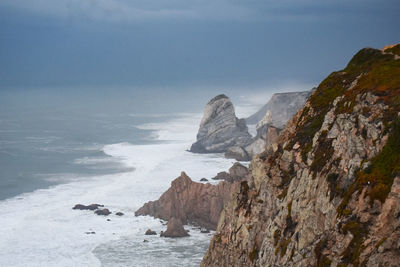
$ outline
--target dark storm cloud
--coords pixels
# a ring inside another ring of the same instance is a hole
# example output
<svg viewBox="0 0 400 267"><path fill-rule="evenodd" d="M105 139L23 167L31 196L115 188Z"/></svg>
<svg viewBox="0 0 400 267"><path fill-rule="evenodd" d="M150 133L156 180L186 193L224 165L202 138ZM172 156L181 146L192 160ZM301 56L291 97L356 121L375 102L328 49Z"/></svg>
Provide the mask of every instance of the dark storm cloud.
<svg viewBox="0 0 400 267"><path fill-rule="evenodd" d="M189 88L195 86L255 87L285 81L316 83L331 71L342 67L357 50L366 46L381 47L386 44L400 41L399 5L395 1L361 0L350 1L338 0L319 1L309 0L123 0L2 0L0 4L0 82L1 88L36 86L117 86L152 86Z"/></svg>

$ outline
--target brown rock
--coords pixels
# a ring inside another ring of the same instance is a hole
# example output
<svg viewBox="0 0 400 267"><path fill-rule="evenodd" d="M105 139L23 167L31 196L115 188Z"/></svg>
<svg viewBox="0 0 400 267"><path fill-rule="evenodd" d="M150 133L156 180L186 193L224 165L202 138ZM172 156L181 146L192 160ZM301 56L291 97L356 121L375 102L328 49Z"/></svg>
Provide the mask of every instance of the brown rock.
<svg viewBox="0 0 400 267"><path fill-rule="evenodd" d="M168 222L167 229L166 231L161 233L160 236L163 237L168 237L172 238L183 237L189 236L188 232L184 229L182 222L182 221L174 217L172 217Z"/></svg>
<svg viewBox="0 0 400 267"><path fill-rule="evenodd" d="M211 179L216 180L230 180L231 177L230 177L229 173L228 173L224 171L223 172L219 172L216 176Z"/></svg>
<svg viewBox="0 0 400 267"><path fill-rule="evenodd" d="M151 230L152 229L148 229L145 233L145 235L157 235L157 233L156 232Z"/></svg>
<svg viewBox="0 0 400 267"><path fill-rule="evenodd" d="M205 228L214 230L216 229L219 217L224 205L230 197L232 192L238 187L237 183L232 183L225 181L221 182L217 185L206 184L194 182L182 171L181 176L172 181L171 186L157 201L151 201L146 204L135 212L135 216L144 215L148 215L165 220L169 220L173 217L180 220L184 224L193 223Z"/></svg>

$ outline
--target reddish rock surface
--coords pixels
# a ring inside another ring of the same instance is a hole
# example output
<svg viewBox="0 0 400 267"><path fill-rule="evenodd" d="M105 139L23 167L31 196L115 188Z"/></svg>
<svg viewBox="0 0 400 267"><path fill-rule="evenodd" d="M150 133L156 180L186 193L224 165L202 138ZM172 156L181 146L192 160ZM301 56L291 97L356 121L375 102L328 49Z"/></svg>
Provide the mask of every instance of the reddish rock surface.
<svg viewBox="0 0 400 267"><path fill-rule="evenodd" d="M216 185L193 182L183 171L180 176L173 181L170 188L156 201L150 201L134 213L136 216L143 215L148 215L168 221L173 217L180 220L183 224L192 223L208 229L216 230L220 214L225 204L229 199L232 193L238 189L238 182L234 183L223 181Z"/></svg>
<svg viewBox="0 0 400 267"><path fill-rule="evenodd" d="M172 237L170 238L184 237L189 236L189 235L183 226L182 221L174 217L173 217L169 220L168 224L167 229L164 233L163 231L160 236L163 237Z"/></svg>

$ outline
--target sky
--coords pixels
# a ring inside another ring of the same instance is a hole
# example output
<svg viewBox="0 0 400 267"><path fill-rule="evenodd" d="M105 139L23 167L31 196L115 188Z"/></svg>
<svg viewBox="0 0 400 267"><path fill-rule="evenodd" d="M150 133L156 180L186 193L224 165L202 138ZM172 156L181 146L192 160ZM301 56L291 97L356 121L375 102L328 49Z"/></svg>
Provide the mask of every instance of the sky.
<svg viewBox="0 0 400 267"><path fill-rule="evenodd" d="M386 45L400 42L400 6L397 0L188 0L0 0L0 91L27 91L42 88L49 90L77 90L131 90L142 91L150 88L177 92L201 90L257 90L265 88L303 89L316 85L331 72L342 68L358 50L364 47L381 48Z"/></svg>

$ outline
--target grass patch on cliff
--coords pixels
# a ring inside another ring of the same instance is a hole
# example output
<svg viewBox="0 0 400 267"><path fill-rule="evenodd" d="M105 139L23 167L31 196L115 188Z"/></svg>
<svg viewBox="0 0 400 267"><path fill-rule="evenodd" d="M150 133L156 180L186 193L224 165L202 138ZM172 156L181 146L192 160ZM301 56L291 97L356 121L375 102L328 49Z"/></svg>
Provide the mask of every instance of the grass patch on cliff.
<svg viewBox="0 0 400 267"><path fill-rule="evenodd" d="M328 241L326 238L323 238L317 243L314 249L314 252L316 256L317 262L316 266L319 267L325 267L330 266L332 262L328 257L323 254L323 250L327 247Z"/></svg>
<svg viewBox="0 0 400 267"><path fill-rule="evenodd" d="M286 254L287 250L287 248L291 240L292 239L288 238L286 239L281 239L279 243L278 247L276 247L275 251L275 255L278 255L279 251L280 253L280 257L282 257Z"/></svg>
<svg viewBox="0 0 400 267"><path fill-rule="evenodd" d="M254 262L258 257L258 250L257 248L253 248L253 249L249 254L249 259L252 261L250 262Z"/></svg>
<svg viewBox="0 0 400 267"><path fill-rule="evenodd" d="M398 44L390 48L384 50L386 51L383 52L389 52L397 55L400 56L400 44Z"/></svg>
<svg viewBox="0 0 400 267"><path fill-rule="evenodd" d="M357 73L362 73L362 74L354 88L345 92L344 97L338 104L336 112L338 113L350 113L352 112L357 95L368 92L378 96L378 102L382 101L389 106L398 108L400 104L400 96L398 92L400 85L400 60L394 60L394 56L389 54L383 54L380 50L364 49L359 52L350 62L346 68L345 71Z"/></svg>
<svg viewBox="0 0 400 267"><path fill-rule="evenodd" d="M331 158L333 154L334 150L332 146L332 139L328 139L327 136L328 131L322 131L321 134L318 139L318 146L315 152L314 153L314 159L310 167L311 171L315 173L320 172L327 163L328 163Z"/></svg>
<svg viewBox="0 0 400 267"><path fill-rule="evenodd" d="M357 173L356 178L354 182L346 193L337 210L340 215L344 215L343 213L346 209L349 200L354 192L361 192L366 186L367 188L366 196L369 196L369 201L371 206L375 200L379 200L382 204L385 201L391 189L395 176L399 175L400 169L400 119L396 118L390 126L391 130L387 141L381 152L377 156L371 160L371 165L365 169Z"/></svg>
<svg viewBox="0 0 400 267"><path fill-rule="evenodd" d="M362 223L357 219L352 219L342 226L342 230L345 235L350 231L353 237L348 246L342 254L342 259L341 263L348 264L352 264L356 267L360 265L359 257L361 253L364 249L363 243L368 233L368 228L366 224Z"/></svg>

